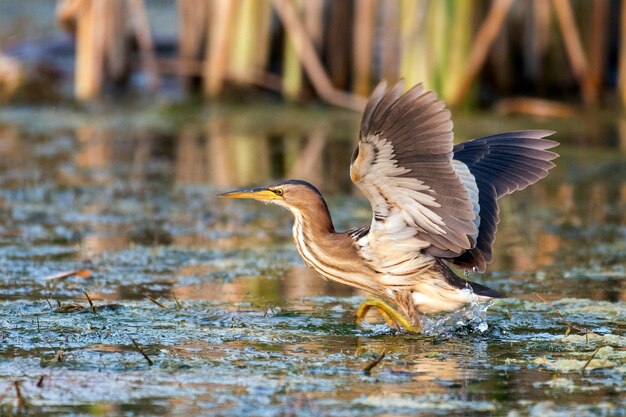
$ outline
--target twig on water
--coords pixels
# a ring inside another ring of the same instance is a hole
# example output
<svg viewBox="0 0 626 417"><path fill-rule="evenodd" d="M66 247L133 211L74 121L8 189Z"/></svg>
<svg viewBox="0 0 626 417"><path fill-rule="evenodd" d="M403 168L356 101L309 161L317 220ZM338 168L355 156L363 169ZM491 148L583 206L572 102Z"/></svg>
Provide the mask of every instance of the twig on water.
<svg viewBox="0 0 626 417"><path fill-rule="evenodd" d="M372 369L378 365L384 358L386 356L386 352L384 349L378 357L377 357L364 368L363 371L364 374L369 376Z"/></svg>
<svg viewBox="0 0 626 417"><path fill-rule="evenodd" d="M582 368L581 371L584 375L586 369L591 362L595 357L599 351L601 347L600 345L599 347L595 349L595 350L590 357L586 362Z"/></svg>
<svg viewBox="0 0 626 417"><path fill-rule="evenodd" d="M576 330L584 334L586 338L586 341L588 341L588 334L593 332L588 329L579 327L575 325L570 322L562 315L560 311L555 308L552 304L540 295L538 293L534 293L535 297L536 296L551 308L554 313L556 313L567 327L565 334L566 337L571 333L572 329Z"/></svg>
<svg viewBox="0 0 626 417"><path fill-rule="evenodd" d="M83 292L87 299L92 310L93 314L95 314L97 313L95 305L93 303L91 298L86 291L83 291Z"/></svg>
<svg viewBox="0 0 626 417"><path fill-rule="evenodd" d="M167 307L163 304L161 303L151 296L147 294L144 294L145 299L146 298L155 304L159 307L163 309L167 309Z"/></svg>
<svg viewBox="0 0 626 417"><path fill-rule="evenodd" d="M69 277L76 276L80 278L89 278L92 276L92 272L88 269L77 270L67 271L59 273L44 277L44 280L48 281L64 279Z"/></svg>
<svg viewBox="0 0 626 417"><path fill-rule="evenodd" d="M180 310L182 309L182 305L179 301L174 291L172 291L172 296L175 302L178 309Z"/></svg>
<svg viewBox="0 0 626 417"><path fill-rule="evenodd" d="M148 362L149 366L152 366L153 364L152 360L149 357L138 343L131 337L130 339L132 343L133 343L135 347L142 355L146 360Z"/></svg>
<svg viewBox="0 0 626 417"><path fill-rule="evenodd" d="M44 374L42 374L39 379L36 385L39 388L43 388L43 384L46 377L46 375Z"/></svg>
<svg viewBox="0 0 626 417"><path fill-rule="evenodd" d="M16 392L17 404L17 408L19 409L23 409L27 407L27 404L26 400L21 391L21 386L20 388L21 381L16 380L15 382L14 380L14 387Z"/></svg>

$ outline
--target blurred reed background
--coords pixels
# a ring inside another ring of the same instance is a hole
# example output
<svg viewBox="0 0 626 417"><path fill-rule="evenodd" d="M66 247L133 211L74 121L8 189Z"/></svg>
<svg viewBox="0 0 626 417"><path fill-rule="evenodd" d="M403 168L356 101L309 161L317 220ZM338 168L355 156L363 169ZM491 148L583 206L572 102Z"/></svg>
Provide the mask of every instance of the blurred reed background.
<svg viewBox="0 0 626 417"><path fill-rule="evenodd" d="M626 0L222 0L183 0L159 5L169 16L168 24L176 28L174 38L158 37L149 13L155 2L140 0L61 0L56 3L56 22L75 39L72 94L79 100L93 100L110 89L160 93L172 78L183 92L217 98L237 85L236 92L271 90L288 100L307 101L318 99L334 105L355 109L363 108L365 98L378 81L405 78L409 85L420 82L439 93L451 106L496 105L502 111L561 116L570 116L577 104L612 107L626 103ZM15 44L0 42L0 91L5 100L17 94L25 77ZM1 14L12 0L0 0ZM0 23L13 23L6 12Z"/></svg>

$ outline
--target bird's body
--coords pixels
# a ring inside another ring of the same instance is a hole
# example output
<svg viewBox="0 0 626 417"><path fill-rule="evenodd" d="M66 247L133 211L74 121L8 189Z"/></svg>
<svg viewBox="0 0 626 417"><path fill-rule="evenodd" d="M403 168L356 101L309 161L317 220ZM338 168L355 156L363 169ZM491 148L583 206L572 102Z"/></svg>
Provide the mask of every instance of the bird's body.
<svg viewBox="0 0 626 417"><path fill-rule="evenodd" d="M484 301L503 296L494 290L459 277L449 268L448 263L482 272L490 261L498 217L497 198L522 188L546 176L557 154L545 150L557 144L542 138L552 133L545 131L517 131L477 139L453 146L450 113L436 96L417 85L402 95L403 83L399 83L387 90L385 83L378 86L370 98L363 117L359 144L353 155L350 172L352 180L364 193L372 205L373 217L370 226L342 232L335 231L326 203L317 189L305 181L289 180L272 186L226 193L225 197L260 199L284 206L294 214L293 237L299 252L307 265L327 279L361 289L396 305L400 311L400 316L384 303L374 302L368 305L379 308L389 321L402 321L407 329L419 329L419 315L451 311L473 301Z"/></svg>

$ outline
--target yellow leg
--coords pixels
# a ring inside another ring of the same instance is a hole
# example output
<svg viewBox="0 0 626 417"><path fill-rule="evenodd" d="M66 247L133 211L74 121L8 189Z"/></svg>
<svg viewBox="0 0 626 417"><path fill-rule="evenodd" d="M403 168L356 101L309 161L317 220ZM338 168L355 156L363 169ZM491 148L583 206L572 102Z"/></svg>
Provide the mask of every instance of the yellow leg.
<svg viewBox="0 0 626 417"><path fill-rule="evenodd" d="M356 315L356 325L360 324L368 311L373 307L376 308L390 326L391 326L395 323L404 328L407 332L414 333L420 333L420 329L413 326L409 321L409 320L391 306L384 301L380 299L372 297L368 297L364 303L358 308Z"/></svg>

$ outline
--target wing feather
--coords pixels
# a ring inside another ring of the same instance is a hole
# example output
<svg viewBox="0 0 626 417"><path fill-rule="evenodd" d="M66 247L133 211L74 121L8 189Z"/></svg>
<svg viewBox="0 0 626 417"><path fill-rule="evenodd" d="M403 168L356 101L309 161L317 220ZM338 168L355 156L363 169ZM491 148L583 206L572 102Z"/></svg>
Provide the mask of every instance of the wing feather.
<svg viewBox="0 0 626 417"><path fill-rule="evenodd" d="M499 220L498 198L531 185L547 175L549 170L556 165L551 161L557 157L556 153L546 150L558 145L554 141L543 139L555 132L538 130L536 131L516 131L503 133L473 140L459 144L454 147L454 159L466 165L475 179L479 192L479 231L476 246L451 261L458 265L467 268L475 268L482 272L492 259L492 248Z"/></svg>
<svg viewBox="0 0 626 417"><path fill-rule="evenodd" d="M478 230L477 217L470 195L452 164L453 149L450 113L433 92L426 92L420 83L403 94L404 83L400 82L388 89L385 84L380 84L375 90L366 106L360 132L360 141L351 166L351 178L369 199L375 214L368 235L362 238L370 242L394 241L393 248L385 248L389 257L409 250L413 255L420 250L432 251L438 255L457 256L473 247Z"/></svg>

